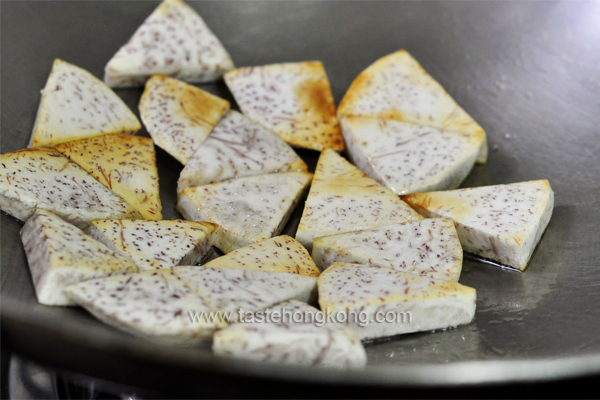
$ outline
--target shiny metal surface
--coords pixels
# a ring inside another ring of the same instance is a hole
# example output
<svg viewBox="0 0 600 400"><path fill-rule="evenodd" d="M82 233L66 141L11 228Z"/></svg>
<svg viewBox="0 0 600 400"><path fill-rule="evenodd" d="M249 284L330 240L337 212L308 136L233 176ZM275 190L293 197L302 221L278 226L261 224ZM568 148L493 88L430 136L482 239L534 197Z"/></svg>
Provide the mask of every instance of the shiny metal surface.
<svg viewBox="0 0 600 400"><path fill-rule="evenodd" d="M557 197L553 217L525 274L466 259L460 282L478 289L477 317L472 324L443 332L412 334L366 345L370 364L364 372L332 371L242 363L214 358L207 346L183 350L143 342L102 324L81 310L37 305L18 232L22 224L3 214L1 218L2 329L16 350L57 366L109 374L118 371L120 380L135 377L123 368L124 362L153 364L157 370L178 370L180 380L189 371L202 371L217 376L360 385L425 386L547 380L600 373L600 66L600 2L263 2L191 2L225 45L238 66L314 59L324 62L337 103L354 77L376 58L405 47L488 132L490 154L488 163L474 168L463 187L548 178ZM158 3L154 2L51 2L3 2L1 16L1 152L8 152L27 146L41 90L56 56L101 76L107 61ZM164 151L157 149L164 218L175 218L176 179L182 167ZM136 113L141 89L117 91ZM232 100L223 82L200 87ZM300 154L314 167L318 154L304 150ZM287 230L292 232L300 214L299 209Z"/></svg>

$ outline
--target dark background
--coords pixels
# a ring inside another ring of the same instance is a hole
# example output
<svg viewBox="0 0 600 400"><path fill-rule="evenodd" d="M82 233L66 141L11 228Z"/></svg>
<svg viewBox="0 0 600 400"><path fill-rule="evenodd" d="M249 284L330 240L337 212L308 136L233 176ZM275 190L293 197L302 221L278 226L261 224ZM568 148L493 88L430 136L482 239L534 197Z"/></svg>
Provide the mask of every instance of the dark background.
<svg viewBox="0 0 600 400"><path fill-rule="evenodd" d="M81 310L37 305L18 234L21 223L1 214L1 273L3 346L54 367L179 395L280 396L341 395L462 395L476 384L495 385L494 391L474 392L497 396L512 392L518 382L520 396L536 392L540 384L557 386L574 377L580 381L600 373L600 201L600 2L389 1L385 2L296 1L190 1L227 48L238 67L293 61L319 60L324 63L337 103L355 76L378 58L405 47L488 132L490 155L488 163L474 168L463 187L548 178L556 195L554 215L526 273L520 274L466 259L460 282L478 289L478 311L473 324L445 332L415 334L368 345L369 366L362 374L277 367L214 359L207 347L181 350L146 343L101 324ZM0 19L1 153L13 151L27 146L39 99L54 58L61 58L102 77L105 64L157 5L157 1L90 1L70 2L1 1ZM174 218L176 180L182 167L164 151L157 149L164 218ZM116 91L136 113L142 88ZM232 101L223 82L200 86ZM318 154L302 150L300 154L313 166Z"/></svg>

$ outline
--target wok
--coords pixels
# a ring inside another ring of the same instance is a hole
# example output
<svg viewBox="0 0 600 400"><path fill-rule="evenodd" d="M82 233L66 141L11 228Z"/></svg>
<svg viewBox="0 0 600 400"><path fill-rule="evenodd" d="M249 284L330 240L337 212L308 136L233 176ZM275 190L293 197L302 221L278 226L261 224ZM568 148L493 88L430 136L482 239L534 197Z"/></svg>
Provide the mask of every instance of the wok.
<svg viewBox="0 0 600 400"><path fill-rule="evenodd" d="M238 67L320 59L325 65L337 103L355 76L377 58L405 47L487 131L490 149L489 162L475 167L462 187L548 178L556 195L554 214L525 274L466 258L460 282L478 289L477 312L473 323L452 330L412 334L367 344L368 366L364 371L344 371L263 364L215 358L208 346L185 349L158 345L138 339L98 322L81 309L42 306L37 304L18 231L23 223L1 214L1 308L3 344L23 355L55 367L125 383L134 383L169 393L192 394L210 387L214 396L244 388L246 396L277 388L279 396L300 395L309 387L401 388L426 389L541 382L600 375L600 133L600 4L596 2L384 2L206 1L190 2L225 45ZM27 146L39 99L54 58L61 58L102 77L105 64L158 4L144 1L46 2L3 2L1 16L1 152L13 151ZM156 148L164 219L179 218L174 209L177 177L183 166L163 151ZM135 113L142 88L117 91ZM232 101L225 85L221 82L200 87ZM319 154L298 150L313 169ZM293 234L302 210L297 210L285 232Z"/></svg>

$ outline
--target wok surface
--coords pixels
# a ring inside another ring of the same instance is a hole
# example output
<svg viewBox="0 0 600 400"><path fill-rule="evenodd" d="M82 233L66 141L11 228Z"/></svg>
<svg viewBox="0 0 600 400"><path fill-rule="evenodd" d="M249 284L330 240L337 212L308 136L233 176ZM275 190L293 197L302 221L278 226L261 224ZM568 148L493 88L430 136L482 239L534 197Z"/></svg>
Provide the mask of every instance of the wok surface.
<svg viewBox="0 0 600 400"><path fill-rule="evenodd" d="M190 2L225 45L238 67L317 59L324 63L337 104L354 77L377 58L405 47L487 131L490 151L488 164L476 166L461 187L506 183L548 178L556 195L554 214L525 274L465 259L460 282L478 289L477 314L473 324L442 332L412 334L367 345L368 367L364 372L333 371L233 362L213 357L208 346L186 349L159 346L130 336L104 325L80 309L37 305L19 233L22 223L1 214L1 282L3 334L17 351L63 368L128 377L125 365L152 365L172 372L209 371L219 377L259 377L290 381L399 386L406 385L427 386L551 379L600 373L600 134L600 4L596 2L314 2L206 1ZM46 2L3 2L1 17L1 153L26 148L40 97L54 58L61 58L102 77L105 64L158 4L144 1ZM164 219L179 218L174 210L177 177L183 166L157 147L157 155ZM135 113L142 88L117 91ZM199 87L233 101L223 82ZM313 169L319 154L310 151L298 151ZM285 232L293 233L302 210L297 210Z"/></svg>

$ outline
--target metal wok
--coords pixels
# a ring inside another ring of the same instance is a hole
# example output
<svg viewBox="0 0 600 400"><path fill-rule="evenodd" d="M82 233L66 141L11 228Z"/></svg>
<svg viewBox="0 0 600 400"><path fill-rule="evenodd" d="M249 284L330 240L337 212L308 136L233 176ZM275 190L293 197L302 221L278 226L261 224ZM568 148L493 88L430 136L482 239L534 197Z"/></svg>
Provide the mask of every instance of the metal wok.
<svg viewBox="0 0 600 400"><path fill-rule="evenodd" d="M600 374L600 132L600 4L593 2L293 2L219 2L207 1L191 3L226 46L238 67L292 61L323 60L337 103L354 77L376 58L405 47L487 131L491 155L487 164L476 166L462 186L467 187L548 178L557 197L553 217L525 274L466 259L460 282L478 289L477 317L472 324L443 332L412 334L367 345L369 364L365 371L341 371L259 364L214 358L208 346L187 349L159 346L124 334L95 320L81 309L37 305L19 234L22 223L1 214L1 300L3 344L28 357L59 368L176 393L196 393L199 387L213 387L216 393L229 393L238 383L254 394L269 388L340 387L433 389L437 388L543 382ZM42 89L54 58L62 58L101 77L107 61L155 7L158 2L23 2L3 2L1 17L1 153L26 148ZM157 151L164 219L175 219L176 181L182 166L162 150ZM142 89L117 91L135 112ZM223 82L200 86L232 101ZM314 169L318 153L298 151ZM286 231L293 234L302 210L297 210ZM302 392L277 392L281 397Z"/></svg>

